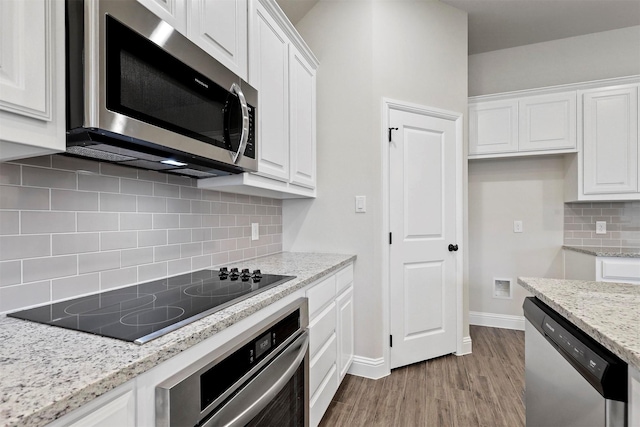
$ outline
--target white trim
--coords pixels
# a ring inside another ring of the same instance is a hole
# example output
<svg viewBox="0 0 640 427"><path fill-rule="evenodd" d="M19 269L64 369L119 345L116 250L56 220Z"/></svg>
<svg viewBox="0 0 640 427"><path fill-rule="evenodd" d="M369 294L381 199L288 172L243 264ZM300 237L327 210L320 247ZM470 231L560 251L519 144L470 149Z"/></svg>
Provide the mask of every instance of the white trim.
<svg viewBox="0 0 640 427"><path fill-rule="evenodd" d="M474 325L499 328L517 330L524 330L524 316L505 315L503 314L479 312L469 311L469 324Z"/></svg>
<svg viewBox="0 0 640 427"><path fill-rule="evenodd" d="M389 144L388 139L389 115L391 109L419 114L454 121L456 126L456 234L459 244L464 243L463 213L464 209L464 178L463 167L466 160L464 150L463 114L451 111L382 97L381 139L382 186L381 208L382 232L380 236L381 240L382 254L381 282L382 290L383 332L382 336L384 368L386 373L390 374L390 349L388 344L390 327L390 292L389 265L390 259L388 238L390 230L389 181ZM458 258L456 264L456 354L466 354L471 351L471 342L466 343L463 328L463 280L464 262L463 255L465 253L464 249L458 252Z"/></svg>
<svg viewBox="0 0 640 427"><path fill-rule="evenodd" d="M510 99L515 97L530 96L555 93L559 92L570 91L583 90L613 86L624 85L632 85L640 82L640 75L634 75L630 76L620 77L584 82L567 84L521 90L492 94L473 96L468 98L469 104L483 101Z"/></svg>
<svg viewBox="0 0 640 427"><path fill-rule="evenodd" d="M386 363L384 358L377 358L375 359L358 356L354 356L353 361L347 372L352 375L373 379L379 379L389 375L390 371L387 367L388 363Z"/></svg>
<svg viewBox="0 0 640 427"><path fill-rule="evenodd" d="M462 356L464 355L471 354L472 352L472 340L470 336L465 336L462 341L461 351L457 351L455 354L458 356Z"/></svg>

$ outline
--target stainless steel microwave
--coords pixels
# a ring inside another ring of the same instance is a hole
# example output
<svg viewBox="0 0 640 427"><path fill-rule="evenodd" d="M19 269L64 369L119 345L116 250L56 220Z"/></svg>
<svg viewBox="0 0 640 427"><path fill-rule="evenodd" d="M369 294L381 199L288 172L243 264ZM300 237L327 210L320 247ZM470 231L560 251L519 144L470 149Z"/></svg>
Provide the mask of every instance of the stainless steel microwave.
<svg viewBox="0 0 640 427"><path fill-rule="evenodd" d="M86 157L112 163L199 178L256 170L258 145L256 128L258 94L255 89L165 22L134 0L66 0L66 41L67 45L66 74L67 155Z"/></svg>

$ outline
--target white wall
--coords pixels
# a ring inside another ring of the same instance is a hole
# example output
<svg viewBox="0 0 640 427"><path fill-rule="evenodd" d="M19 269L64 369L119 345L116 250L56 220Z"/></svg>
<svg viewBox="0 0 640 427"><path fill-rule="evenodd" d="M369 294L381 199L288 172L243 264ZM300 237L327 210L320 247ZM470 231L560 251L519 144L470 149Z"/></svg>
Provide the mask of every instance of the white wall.
<svg viewBox="0 0 640 427"><path fill-rule="evenodd" d="M546 156L509 159L476 160L469 163L468 205L469 209L469 289L470 311L515 316L522 316L522 302L527 292L517 284L517 276L563 278L562 248L564 215L563 202L564 161L562 156ZM512 299L498 299L493 297L493 278L510 278L512 282ZM513 233L513 220L523 220L523 233Z"/></svg>
<svg viewBox="0 0 640 427"><path fill-rule="evenodd" d="M626 28L513 48L473 55L469 56L469 95L472 96L602 79L640 74L640 26Z"/></svg>
<svg viewBox="0 0 640 427"><path fill-rule="evenodd" d="M318 198L312 201L304 200L284 201L283 206L284 250L355 253L357 257L355 279L356 355L376 359L382 357L386 340L383 336L382 293L380 275L382 258L381 189L381 128L382 96L465 113L467 102L467 14L438 2L394 1L320 1L296 26L320 61L317 79ZM367 214L354 214L354 195L367 195Z"/></svg>
<svg viewBox="0 0 640 427"><path fill-rule="evenodd" d="M469 162L469 309L473 312L522 316L521 304L526 292L516 285L513 300L492 299L492 277L515 277L519 276L562 277L561 247L563 243L563 176L565 172L561 157L533 157L518 159L475 160ZM469 57L469 95L480 95L640 74L640 26L622 29L473 55ZM524 220L524 233L515 235L512 231L514 219Z"/></svg>

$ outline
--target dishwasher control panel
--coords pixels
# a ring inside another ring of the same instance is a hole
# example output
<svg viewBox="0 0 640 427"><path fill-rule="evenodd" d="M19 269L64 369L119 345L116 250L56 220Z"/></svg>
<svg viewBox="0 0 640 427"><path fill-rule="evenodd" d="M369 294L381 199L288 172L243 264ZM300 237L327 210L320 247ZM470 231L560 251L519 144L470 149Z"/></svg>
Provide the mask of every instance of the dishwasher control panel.
<svg viewBox="0 0 640 427"><path fill-rule="evenodd" d="M566 355L572 358L599 379L602 379L604 373L608 365L606 361L596 354L577 338L561 326L549 316L545 316L543 322L543 329L546 335L567 354Z"/></svg>

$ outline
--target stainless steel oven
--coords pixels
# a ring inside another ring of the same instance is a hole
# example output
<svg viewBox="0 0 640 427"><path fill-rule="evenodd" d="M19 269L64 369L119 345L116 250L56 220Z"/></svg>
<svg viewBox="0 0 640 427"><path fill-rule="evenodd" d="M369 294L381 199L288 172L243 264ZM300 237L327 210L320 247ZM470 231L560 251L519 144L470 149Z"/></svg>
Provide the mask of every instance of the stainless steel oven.
<svg viewBox="0 0 640 427"><path fill-rule="evenodd" d="M309 411L308 378L309 374L308 335L306 328L308 324L308 313L307 300L302 298L270 316L265 321L241 334L225 345L156 386L156 426L276 426L307 427L309 423Z"/></svg>

